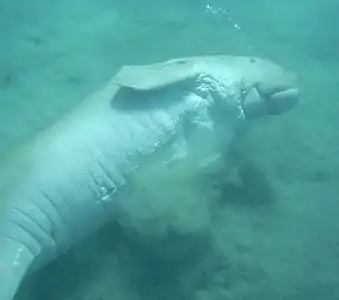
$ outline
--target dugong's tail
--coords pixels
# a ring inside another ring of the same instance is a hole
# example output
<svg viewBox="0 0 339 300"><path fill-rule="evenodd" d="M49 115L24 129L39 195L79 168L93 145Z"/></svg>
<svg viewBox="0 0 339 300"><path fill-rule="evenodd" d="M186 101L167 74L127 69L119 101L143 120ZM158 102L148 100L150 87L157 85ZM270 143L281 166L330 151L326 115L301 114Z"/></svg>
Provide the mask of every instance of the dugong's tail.
<svg viewBox="0 0 339 300"><path fill-rule="evenodd" d="M0 300L12 300L17 292L19 286L34 258L33 254L22 244L12 239L6 237L0 236Z"/></svg>

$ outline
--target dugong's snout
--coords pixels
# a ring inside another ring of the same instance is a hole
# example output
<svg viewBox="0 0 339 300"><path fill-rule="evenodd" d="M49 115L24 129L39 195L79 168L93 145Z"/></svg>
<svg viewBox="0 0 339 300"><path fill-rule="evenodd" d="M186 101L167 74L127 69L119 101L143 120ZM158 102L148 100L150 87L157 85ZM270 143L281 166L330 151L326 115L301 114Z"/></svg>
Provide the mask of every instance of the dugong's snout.
<svg viewBox="0 0 339 300"><path fill-rule="evenodd" d="M298 88L290 88L285 90L271 94L266 97L266 101L268 110L268 113L272 115L276 115L284 113L290 110L296 106L298 102L299 98L299 92Z"/></svg>
<svg viewBox="0 0 339 300"><path fill-rule="evenodd" d="M264 115L278 115L289 111L297 105L299 101L298 79L295 73L284 68L276 64L266 60L255 58L256 59L250 58L242 60L242 66L243 76L248 85L249 89L243 101L243 108L248 118L255 118Z"/></svg>

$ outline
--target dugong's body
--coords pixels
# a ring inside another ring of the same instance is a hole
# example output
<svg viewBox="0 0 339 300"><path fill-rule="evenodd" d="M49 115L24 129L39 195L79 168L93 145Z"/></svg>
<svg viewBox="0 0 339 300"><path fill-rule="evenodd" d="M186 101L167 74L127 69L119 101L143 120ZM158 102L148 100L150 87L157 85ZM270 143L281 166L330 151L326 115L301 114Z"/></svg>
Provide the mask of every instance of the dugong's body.
<svg viewBox="0 0 339 300"><path fill-rule="evenodd" d="M15 153L3 164L0 212L0 300L9 300L13 298L23 277L30 271L43 266L111 219L118 201L128 201L129 178L152 159L162 165L189 157L195 142L200 140L202 146L207 144L215 151L227 151L227 147L238 127L249 119L286 112L296 105L298 94L294 75L273 63L255 58L223 56L208 56L177 59L146 66L127 66L122 68L105 87L84 101L72 112L58 123L41 134L32 142Z"/></svg>

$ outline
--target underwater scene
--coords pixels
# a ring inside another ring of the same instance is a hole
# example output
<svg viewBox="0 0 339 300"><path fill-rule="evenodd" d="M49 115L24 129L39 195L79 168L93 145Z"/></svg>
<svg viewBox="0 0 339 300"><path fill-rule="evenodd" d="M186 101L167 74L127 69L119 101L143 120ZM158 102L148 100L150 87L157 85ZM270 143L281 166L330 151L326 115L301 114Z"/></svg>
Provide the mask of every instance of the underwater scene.
<svg viewBox="0 0 339 300"><path fill-rule="evenodd" d="M321 300L339 300L339 2L310 0L81 0L0 0L0 300Z"/></svg>

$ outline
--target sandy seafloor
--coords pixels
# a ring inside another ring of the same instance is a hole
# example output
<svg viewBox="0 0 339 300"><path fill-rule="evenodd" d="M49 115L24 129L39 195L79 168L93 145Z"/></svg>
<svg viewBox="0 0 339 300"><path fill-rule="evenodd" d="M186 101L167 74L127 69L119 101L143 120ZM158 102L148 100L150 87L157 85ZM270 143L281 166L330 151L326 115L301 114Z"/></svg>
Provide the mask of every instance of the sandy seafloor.
<svg viewBox="0 0 339 300"><path fill-rule="evenodd" d="M302 93L301 102L295 110L279 118L270 118L253 123L239 140L233 158L243 184L237 187L224 184L221 170L215 170L206 184L208 191L184 187L174 180L175 194L160 195L159 191L152 191L144 206L131 204L129 218L120 225L113 224L26 282L16 300L208 300L278 300L335 300L339 299L339 94L339 5L337 1L293 0L186 1L94 0L23 1L17 0L0 0L0 153L2 157L30 139L40 130L47 127L108 79L123 64L146 63L179 56L221 53L239 55L256 55L279 62L299 74Z"/></svg>

